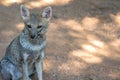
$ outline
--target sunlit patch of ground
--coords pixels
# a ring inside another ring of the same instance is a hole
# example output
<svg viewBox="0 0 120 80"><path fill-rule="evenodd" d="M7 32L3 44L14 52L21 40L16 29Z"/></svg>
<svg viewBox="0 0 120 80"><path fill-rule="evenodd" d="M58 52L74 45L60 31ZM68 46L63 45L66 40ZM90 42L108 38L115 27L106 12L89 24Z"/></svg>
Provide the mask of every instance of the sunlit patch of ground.
<svg viewBox="0 0 120 80"><path fill-rule="evenodd" d="M58 6L59 5L63 5L67 4L71 1L73 0L65 0L67 1L59 0L39 0L37 1L32 1L27 3L27 5L31 8L35 8L49 5L54 5ZM37 5L34 5L35 4Z"/></svg>
<svg viewBox="0 0 120 80"><path fill-rule="evenodd" d="M24 23L20 23L16 25L17 29L21 31L21 29L22 31L24 27Z"/></svg>
<svg viewBox="0 0 120 80"><path fill-rule="evenodd" d="M72 52L71 51L71 55L76 56L74 57L79 57L80 58L87 63L94 63L92 64L97 63L101 63L102 62L102 58L99 57L91 54L88 52L87 52L80 50L76 50Z"/></svg>
<svg viewBox="0 0 120 80"><path fill-rule="evenodd" d="M0 3L1 4L5 6L9 6L16 3L19 4L23 2L25 0L1 0Z"/></svg>
<svg viewBox="0 0 120 80"><path fill-rule="evenodd" d="M18 4L22 4L22 3L27 5L28 7L32 9L32 8L36 8L44 6L52 5L56 5L56 6L60 5L64 5L67 4L73 0L64 0L66 1L62 0L35 0L31 1L27 0L1 0L0 3L1 4L5 6L11 6L13 4L17 3Z"/></svg>
<svg viewBox="0 0 120 80"><path fill-rule="evenodd" d="M98 26L100 22L101 21L97 18L93 17L85 17L82 21L82 28L83 26L85 30L93 30L97 28L95 27L99 27Z"/></svg>
<svg viewBox="0 0 120 80"><path fill-rule="evenodd" d="M118 25L120 25L120 12L115 15L111 14L110 15L114 22Z"/></svg>

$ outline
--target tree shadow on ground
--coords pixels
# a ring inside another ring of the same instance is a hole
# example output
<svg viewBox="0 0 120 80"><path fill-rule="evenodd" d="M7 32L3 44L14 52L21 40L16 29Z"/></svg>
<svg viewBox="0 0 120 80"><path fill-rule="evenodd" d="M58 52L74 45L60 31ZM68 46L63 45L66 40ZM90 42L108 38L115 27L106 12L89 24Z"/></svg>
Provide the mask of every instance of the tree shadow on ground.
<svg viewBox="0 0 120 80"><path fill-rule="evenodd" d="M0 49L1 59L4 54L5 50L5 49L10 42L15 36L19 34L22 29L22 21L20 15L19 6L23 3L27 5L27 6L31 8L30 11L33 12L38 12L44 8L45 7L50 5L53 9L53 16L49 29L47 36L47 40L48 44L46 50L46 56L44 62L43 80L118 80L120 79L119 74L120 76L120 49L119 51L120 43L120 11L120 1L118 0L107 0L103 1L93 0L61 0L63 1L58 0L58 2L53 0L53 2L49 3L43 1L47 1L45 0L36 0L24 1L20 0L20 2L18 3L12 3L8 6L4 5L9 3L5 2L1 2L0 7L0 27ZM35 75L32 79L37 80ZM40 3L40 7L38 3ZM33 2L34 4L30 3Z"/></svg>

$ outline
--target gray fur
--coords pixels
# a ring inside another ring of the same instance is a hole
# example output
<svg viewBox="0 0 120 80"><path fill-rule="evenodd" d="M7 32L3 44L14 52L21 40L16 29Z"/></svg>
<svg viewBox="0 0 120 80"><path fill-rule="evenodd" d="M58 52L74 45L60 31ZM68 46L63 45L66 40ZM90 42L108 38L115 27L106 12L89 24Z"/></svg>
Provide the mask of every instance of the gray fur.
<svg viewBox="0 0 120 80"><path fill-rule="evenodd" d="M46 46L46 41L42 41L44 42L40 45L34 45L30 43L27 39L28 38L24 38L24 34L22 33L20 38L20 42L23 47L27 49L33 50L33 51L37 50L41 50L42 48Z"/></svg>
<svg viewBox="0 0 120 80"><path fill-rule="evenodd" d="M37 14L35 14L31 15L37 17L33 19L30 17L26 19L25 20L25 15L23 19L25 24L25 27L19 36L14 39L7 48L6 51L5 55L0 62L0 73L2 77L2 80L31 80L30 77L30 75L35 74L36 71L38 75L38 80L42 80L42 65L44 56L44 52L46 45L46 33L48 29L48 21L41 17L42 18L38 19L39 15ZM39 29L35 26L41 24L43 24L43 28L42 26L41 29ZM20 9L25 8L24 10L27 10L27 13L29 13L29 10L22 5ZM36 36L33 38L31 38L31 33L33 32ZM29 29L26 24L29 24L27 23L31 24L31 28ZM49 6L48 8L50 8ZM22 11L21 12L22 14Z"/></svg>

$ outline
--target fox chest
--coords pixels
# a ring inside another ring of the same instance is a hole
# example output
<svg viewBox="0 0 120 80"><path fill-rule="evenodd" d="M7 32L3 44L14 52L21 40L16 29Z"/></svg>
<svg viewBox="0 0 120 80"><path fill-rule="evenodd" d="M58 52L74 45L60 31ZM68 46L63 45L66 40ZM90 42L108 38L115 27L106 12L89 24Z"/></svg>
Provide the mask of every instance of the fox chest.
<svg viewBox="0 0 120 80"><path fill-rule="evenodd" d="M29 53L25 53L24 56L24 60L27 61L28 64L34 63L35 62L41 58L41 56L40 52L31 52Z"/></svg>

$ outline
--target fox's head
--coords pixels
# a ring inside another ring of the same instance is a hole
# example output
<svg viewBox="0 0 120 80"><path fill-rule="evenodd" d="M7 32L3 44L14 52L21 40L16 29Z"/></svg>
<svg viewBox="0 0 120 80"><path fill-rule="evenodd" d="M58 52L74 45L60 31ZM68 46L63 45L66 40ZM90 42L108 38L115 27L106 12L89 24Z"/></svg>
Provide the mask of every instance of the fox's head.
<svg viewBox="0 0 120 80"><path fill-rule="evenodd" d="M20 6L21 14L21 15L23 19L25 26L25 28L26 32L31 39L35 39L38 38L38 37L43 35L47 32L48 28L48 24L50 19L51 19L52 13L52 8L50 7L45 8L43 11L38 14L30 13L28 9L23 5Z"/></svg>

